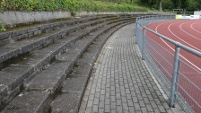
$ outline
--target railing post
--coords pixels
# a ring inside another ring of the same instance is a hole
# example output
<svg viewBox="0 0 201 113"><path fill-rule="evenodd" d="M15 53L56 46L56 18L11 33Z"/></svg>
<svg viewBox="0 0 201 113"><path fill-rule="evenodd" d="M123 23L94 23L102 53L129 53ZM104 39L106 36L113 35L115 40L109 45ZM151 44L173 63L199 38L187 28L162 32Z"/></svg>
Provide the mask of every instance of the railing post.
<svg viewBox="0 0 201 113"><path fill-rule="evenodd" d="M150 14L148 17L148 21L150 22L151 21L150 18Z"/></svg>
<svg viewBox="0 0 201 113"><path fill-rule="evenodd" d="M175 105L176 98L177 94L176 95L177 91L177 87L178 83L177 85L178 79L179 72L178 74L179 70L179 56L180 48L176 46L175 47L175 52L174 56L175 54L174 58L173 73L172 80L171 91L169 105L170 107L174 107Z"/></svg>
<svg viewBox="0 0 201 113"><path fill-rule="evenodd" d="M137 40L138 36L139 36L137 30L138 32L138 24L137 26L138 23L136 19L135 30L135 44L137 44Z"/></svg>
<svg viewBox="0 0 201 113"><path fill-rule="evenodd" d="M145 45L146 41L145 43L146 39L146 30L147 29L143 28L143 34L142 47L142 60L146 59L145 58L145 47L146 49Z"/></svg>
<svg viewBox="0 0 201 113"><path fill-rule="evenodd" d="M175 101L177 99L178 95L178 88L179 76L180 63L180 59L178 62L178 64L177 77L176 82L175 95L176 93L175 97Z"/></svg>
<svg viewBox="0 0 201 113"><path fill-rule="evenodd" d="M158 20L158 13L156 16L156 20Z"/></svg>

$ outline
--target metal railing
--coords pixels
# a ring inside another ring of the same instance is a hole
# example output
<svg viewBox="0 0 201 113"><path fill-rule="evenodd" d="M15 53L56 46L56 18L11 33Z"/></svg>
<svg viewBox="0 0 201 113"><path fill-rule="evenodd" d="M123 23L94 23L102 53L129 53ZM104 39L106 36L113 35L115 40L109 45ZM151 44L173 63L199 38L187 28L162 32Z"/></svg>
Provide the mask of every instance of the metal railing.
<svg viewBox="0 0 201 113"><path fill-rule="evenodd" d="M136 36L136 44L138 44L143 60L145 60L152 73L156 76L157 79L161 80L161 84L164 89L169 89L166 92L169 98L169 106L174 107L177 100L184 105L184 109L189 112L193 112L200 113L201 109L201 56L201 52L191 48L171 39L171 38L162 35L146 27L147 24L157 21L161 21L166 20L175 19L175 15L150 15L146 16L138 17L136 20L135 32Z"/></svg>

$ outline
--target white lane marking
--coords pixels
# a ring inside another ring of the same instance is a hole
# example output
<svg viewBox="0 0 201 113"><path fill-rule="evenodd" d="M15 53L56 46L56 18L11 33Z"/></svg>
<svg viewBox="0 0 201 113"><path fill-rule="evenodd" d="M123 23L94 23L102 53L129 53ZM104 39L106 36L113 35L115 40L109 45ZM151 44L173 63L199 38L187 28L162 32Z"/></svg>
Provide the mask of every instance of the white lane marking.
<svg viewBox="0 0 201 113"><path fill-rule="evenodd" d="M185 43L195 49L199 51L201 51L200 49L190 44L178 36L174 33L173 32L170 28L172 25L176 23L176 22L169 24L168 29L172 35L173 35L177 38Z"/></svg>
<svg viewBox="0 0 201 113"><path fill-rule="evenodd" d="M180 23L179 27L182 31L193 38L198 40L201 41L201 38L199 38L195 36L194 36L191 34L185 31L185 30L181 27L185 24L189 22L185 22L181 24ZM200 31L200 33L201 33L201 32Z"/></svg>
<svg viewBox="0 0 201 113"><path fill-rule="evenodd" d="M201 69L197 66L191 62L182 55L180 53L180 57L181 57L185 60L190 64L200 71L201 71ZM170 45L165 42L165 39L164 41L161 37L160 39L164 42L162 43L165 43L174 53L175 51ZM155 31L158 32L158 27L162 25L163 24L165 24L165 22L160 24L157 26L156 25Z"/></svg>
<svg viewBox="0 0 201 113"><path fill-rule="evenodd" d="M199 23L197 22L194 23L190 25L192 26L189 26L195 31L199 33L201 33L201 31L198 30L193 27L194 24Z"/></svg>

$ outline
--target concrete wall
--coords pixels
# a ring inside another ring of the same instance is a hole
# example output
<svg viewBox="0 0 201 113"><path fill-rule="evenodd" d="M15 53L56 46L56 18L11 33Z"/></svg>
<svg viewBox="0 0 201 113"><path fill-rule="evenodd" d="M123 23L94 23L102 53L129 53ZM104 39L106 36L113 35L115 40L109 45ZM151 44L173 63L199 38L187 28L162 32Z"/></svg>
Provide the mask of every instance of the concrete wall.
<svg viewBox="0 0 201 113"><path fill-rule="evenodd" d="M38 21L43 21L53 19L66 18L71 17L71 16L70 12L64 12L60 11L56 12L27 12L11 11L6 11L2 13L0 13L0 19L2 23L7 24L11 24L24 23Z"/></svg>
<svg viewBox="0 0 201 113"><path fill-rule="evenodd" d="M71 13L69 12L55 11L57 12L27 12L11 11L6 11L2 13L0 13L0 23L7 24L11 25L21 23L27 23L37 21L43 21L55 19L64 18L69 18L71 17ZM147 13L137 12L80 12L76 13L76 16L96 15L99 14L145 14Z"/></svg>

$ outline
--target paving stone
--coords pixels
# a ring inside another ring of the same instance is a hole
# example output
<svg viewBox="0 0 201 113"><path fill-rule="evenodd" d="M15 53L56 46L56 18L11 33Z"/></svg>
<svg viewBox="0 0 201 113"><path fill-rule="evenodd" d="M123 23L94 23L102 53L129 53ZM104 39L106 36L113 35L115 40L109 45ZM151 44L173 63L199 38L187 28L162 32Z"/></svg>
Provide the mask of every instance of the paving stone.
<svg viewBox="0 0 201 113"><path fill-rule="evenodd" d="M143 113L148 113L147 108L143 108L145 107L141 108Z"/></svg>
<svg viewBox="0 0 201 113"><path fill-rule="evenodd" d="M151 101L151 104L153 108L158 108L157 103L156 105L155 101Z"/></svg>
<svg viewBox="0 0 201 113"><path fill-rule="evenodd" d="M159 109L154 109L154 113L161 113Z"/></svg>
<svg viewBox="0 0 201 113"><path fill-rule="evenodd" d="M93 105L93 109L91 110L95 113L98 113L99 112L98 105Z"/></svg>
<svg viewBox="0 0 201 113"><path fill-rule="evenodd" d="M129 107L129 112L131 113L135 113L135 108L133 107Z"/></svg>
<svg viewBox="0 0 201 113"><path fill-rule="evenodd" d="M108 105L110 105L110 99L105 98L107 99L105 99L105 104Z"/></svg>
<svg viewBox="0 0 201 113"><path fill-rule="evenodd" d="M133 101L132 100L128 100L128 105L129 107L134 106Z"/></svg>
<svg viewBox="0 0 201 113"><path fill-rule="evenodd" d="M150 112L154 111L153 110L152 106L150 105L146 105L147 110Z"/></svg>
<svg viewBox="0 0 201 113"><path fill-rule="evenodd" d="M137 97L134 97L132 98L134 103L138 102L138 101Z"/></svg>
<svg viewBox="0 0 201 113"><path fill-rule="evenodd" d="M104 108L105 103L103 102L105 101L100 101L98 105L99 105L99 109L102 108Z"/></svg>
<svg viewBox="0 0 201 113"><path fill-rule="evenodd" d="M122 104L123 108L124 111L128 111L128 107L127 103L124 103Z"/></svg>
<svg viewBox="0 0 201 113"><path fill-rule="evenodd" d="M105 109L104 107L106 113L107 111L108 113L112 111L110 111L111 109L110 105L105 105Z"/></svg>
<svg viewBox="0 0 201 113"><path fill-rule="evenodd" d="M117 106L121 106L122 105L122 101L120 100L116 100Z"/></svg>
<svg viewBox="0 0 201 113"><path fill-rule="evenodd" d="M88 108L93 106L93 101L88 101L87 105L87 109Z"/></svg>
<svg viewBox="0 0 201 113"><path fill-rule="evenodd" d="M104 109L99 109L98 113L104 113Z"/></svg>
<svg viewBox="0 0 201 113"><path fill-rule="evenodd" d="M99 103L99 98L94 98L93 103L94 105L98 105Z"/></svg>
<svg viewBox="0 0 201 113"><path fill-rule="evenodd" d="M92 113L92 108L87 108L86 111L86 113Z"/></svg>

